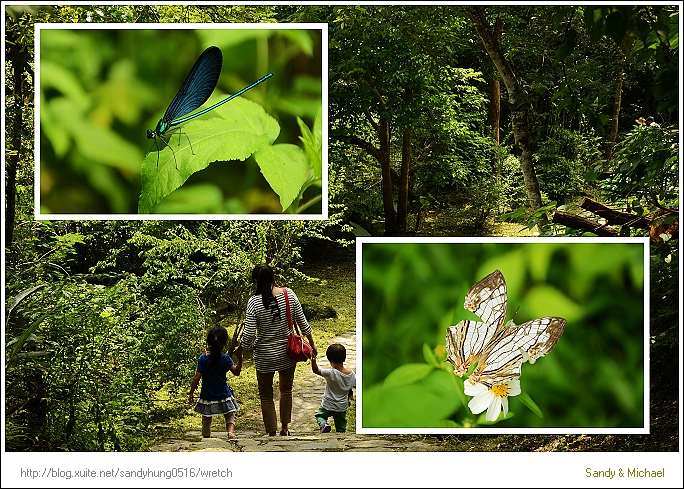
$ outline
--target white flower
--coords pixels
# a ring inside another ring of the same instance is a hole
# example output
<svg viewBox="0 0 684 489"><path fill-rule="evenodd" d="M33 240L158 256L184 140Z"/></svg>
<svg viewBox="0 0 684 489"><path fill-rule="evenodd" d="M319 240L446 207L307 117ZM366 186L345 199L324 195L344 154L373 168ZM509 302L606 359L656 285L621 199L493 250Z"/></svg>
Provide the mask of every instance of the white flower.
<svg viewBox="0 0 684 489"><path fill-rule="evenodd" d="M486 421L497 421L503 404L504 419L508 412L508 397L519 395L521 392L519 379L514 379L507 383L493 385L491 388L483 384L479 383L473 385L469 382L464 383L465 395L474 396L470 401L468 406L473 414L481 414L485 409L487 410Z"/></svg>

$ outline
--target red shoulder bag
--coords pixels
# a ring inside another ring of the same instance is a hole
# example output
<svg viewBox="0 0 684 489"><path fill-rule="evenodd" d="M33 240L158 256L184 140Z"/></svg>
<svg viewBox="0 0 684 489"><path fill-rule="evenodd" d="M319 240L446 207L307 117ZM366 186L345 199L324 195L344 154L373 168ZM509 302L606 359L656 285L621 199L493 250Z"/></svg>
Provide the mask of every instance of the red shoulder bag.
<svg viewBox="0 0 684 489"><path fill-rule="evenodd" d="M295 322L296 334L293 325L288 296L286 289L283 286L283 291L286 307L286 314L288 323L288 327L290 332L286 349L288 355L296 362L305 361L312 358L312 349L310 345L301 335L298 325Z"/></svg>

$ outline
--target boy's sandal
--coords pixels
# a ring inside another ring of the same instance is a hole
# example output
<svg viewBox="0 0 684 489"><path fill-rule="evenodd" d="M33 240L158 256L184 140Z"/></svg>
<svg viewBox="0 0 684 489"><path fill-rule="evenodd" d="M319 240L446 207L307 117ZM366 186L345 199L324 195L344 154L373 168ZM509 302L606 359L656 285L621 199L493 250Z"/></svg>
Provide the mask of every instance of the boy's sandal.
<svg viewBox="0 0 684 489"><path fill-rule="evenodd" d="M283 436L290 436L290 434L289 430L285 431L280 431L280 435Z"/></svg>
<svg viewBox="0 0 684 489"><path fill-rule="evenodd" d="M232 440L236 440L237 438L237 437L234 433L230 432L228 432L228 438Z"/></svg>

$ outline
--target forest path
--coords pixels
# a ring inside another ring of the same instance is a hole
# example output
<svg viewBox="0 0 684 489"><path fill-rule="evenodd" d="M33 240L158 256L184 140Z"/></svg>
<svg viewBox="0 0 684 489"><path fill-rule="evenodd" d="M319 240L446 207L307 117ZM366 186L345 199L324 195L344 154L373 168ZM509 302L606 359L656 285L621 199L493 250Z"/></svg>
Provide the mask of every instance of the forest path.
<svg viewBox="0 0 684 489"><path fill-rule="evenodd" d="M171 439L164 443L147 448L152 452L289 452L331 452L344 451L395 452L440 451L437 441L430 443L421 437L384 435L363 435L350 432L337 434L334 429L330 433L320 434L314 415L320 405L325 386L325 380L311 371L310 362L297 366L304 377L295 381L292 418L289 437L280 436L270 437L262 432L244 431L240 429L239 422L235 432L238 438L231 441L227 438L221 422L214 421L211 438L203 438L200 431L186 431L181 439ZM329 343L339 343L344 345L347 351L346 366L356 370L356 332L349 332L331 339ZM321 369L330 367L325 355L326 346L321 347L317 361ZM251 414L261 419L261 411Z"/></svg>

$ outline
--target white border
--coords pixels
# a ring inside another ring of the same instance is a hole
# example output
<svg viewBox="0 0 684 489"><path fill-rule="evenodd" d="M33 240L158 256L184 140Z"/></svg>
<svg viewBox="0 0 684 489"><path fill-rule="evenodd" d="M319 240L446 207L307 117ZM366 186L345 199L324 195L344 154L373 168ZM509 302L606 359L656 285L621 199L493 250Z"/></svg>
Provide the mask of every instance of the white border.
<svg viewBox="0 0 684 489"><path fill-rule="evenodd" d="M35 23L35 93L40 95L40 38L41 30L199 30L241 29L280 30L321 30L321 49L322 63L321 67L322 101L322 187L321 191L322 213L318 214L155 214L42 214L40 210L40 96L35 96L34 135L35 144L34 149L34 216L36 220L211 220L328 220L328 214L328 50L328 23L189 23L185 24L167 23L76 23L70 24L62 23Z"/></svg>
<svg viewBox="0 0 684 489"><path fill-rule="evenodd" d="M470 452L388 453L384 452L266 453L104 453L97 452L77 453L4 452L4 436L2 442L2 487L114 487L147 485L151 487L227 486L240 487L288 487L304 485L301 478L282 476L292 473L292 467L300 467L304 457L308 467L326 468L343 463L346 469L342 479L348 487L476 487L485 486L528 487L541 484L556 487L682 487L682 406L680 402L672 408L678 412L678 428L671 434L680 440L678 452L556 452L548 453L512 452ZM171 467L188 467L200 460L203 467L229 467L233 472L231 479L192 478L156 479L32 479L18 476L19 469L29 467L41 469L48 465L68 470L125 468L131 470L146 466L155 469L167 469ZM664 478L588 478L585 472L587 468L616 471L630 467L654 469L665 468ZM419 3L399 0L367 2L329 1L255 1L235 0L234 5L300 5L306 3L318 5L352 5L362 3L376 5L403 5ZM424 5L493 4L495 2L428 1ZM130 5L182 5L188 2L130 1ZM9 0L2 5L52 5L56 3L39 0L30 3ZM678 349L679 392L682 393L682 345ZM679 303L679 338L682 336L682 299ZM312 480L325 475L324 469L311 473ZM549 2L532 4L573 5L568 2ZM95 4L68 0L63 5ZM109 5L122 3L104 0L97 5ZM680 292L684 281L680 271L678 280ZM649 4L665 5L673 2L653 1ZM4 48L0 54L3 64L6 60ZM218 2L192 2L214 5ZM640 4L644 2L620 2L615 3ZM606 4L592 0L588 4ZM6 92L4 83L1 89L4 97ZM680 12L680 33L683 20ZM8 15L3 8L3 19ZM683 96L680 89L680 107ZM5 149L4 138L0 144Z"/></svg>
<svg viewBox="0 0 684 489"><path fill-rule="evenodd" d="M649 353L650 286L649 239L644 237L626 238L597 238L563 237L549 238L542 237L526 238L480 237L474 238L460 237L428 237L424 238L406 237L357 237L356 244L356 354L357 391L356 432L362 434L507 434L649 434L650 414L650 376ZM552 428L502 428L497 426L472 428L378 428L364 427L362 418L363 394L363 362L362 321L363 245L374 243L445 243L452 244L475 243L508 243L512 244L573 243L587 244L592 243L604 243L609 244L626 243L643 245L644 275L643 293L644 311L643 354L644 362L644 395L643 406L644 426L637 428L590 428L574 427Z"/></svg>

